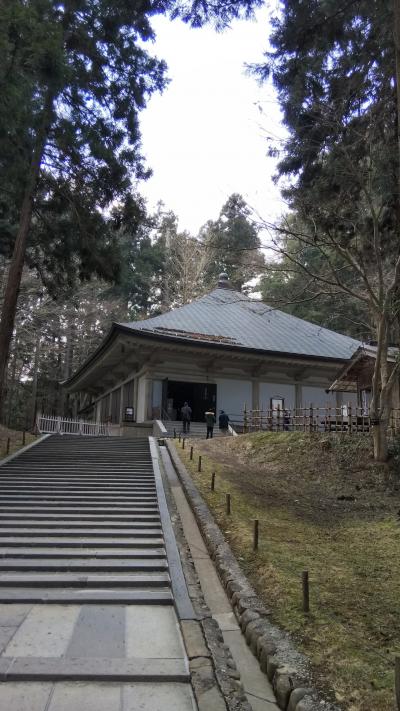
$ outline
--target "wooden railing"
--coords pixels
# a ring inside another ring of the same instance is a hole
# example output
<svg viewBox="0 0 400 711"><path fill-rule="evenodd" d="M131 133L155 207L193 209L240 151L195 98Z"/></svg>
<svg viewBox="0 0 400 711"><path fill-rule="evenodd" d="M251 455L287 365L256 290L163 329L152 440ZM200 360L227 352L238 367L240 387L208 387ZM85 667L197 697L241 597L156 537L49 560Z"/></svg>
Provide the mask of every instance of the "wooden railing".
<svg viewBox="0 0 400 711"><path fill-rule="evenodd" d="M372 425L370 414L363 408L350 405L344 405L340 407L314 407L311 403L309 407L291 409L249 410L245 407L243 411L243 423L239 430L236 425L237 431L247 432L260 431L293 431L316 432L335 432L353 434L366 434L370 432ZM393 436L400 433L400 409L393 409L391 413L388 428L389 435Z"/></svg>
<svg viewBox="0 0 400 711"><path fill-rule="evenodd" d="M120 426L115 424L94 422L73 419L61 417L42 415L38 415L36 424L38 432L50 434L62 434L88 436L121 436L121 431Z"/></svg>

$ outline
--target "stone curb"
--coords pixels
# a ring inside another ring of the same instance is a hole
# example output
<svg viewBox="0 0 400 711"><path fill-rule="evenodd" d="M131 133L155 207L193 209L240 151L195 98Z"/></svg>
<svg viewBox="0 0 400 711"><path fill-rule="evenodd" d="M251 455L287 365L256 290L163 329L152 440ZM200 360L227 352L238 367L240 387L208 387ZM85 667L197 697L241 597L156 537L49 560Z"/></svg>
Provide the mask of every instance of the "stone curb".
<svg viewBox="0 0 400 711"><path fill-rule="evenodd" d="M192 685L199 711L249 711L253 711L244 692L237 667L229 648L224 642L223 636L218 624L212 617L209 609L205 602L188 544L185 538L181 521L166 477L162 468L162 474L168 506L185 577L192 603L198 620L181 620L180 625L188 659Z"/></svg>
<svg viewBox="0 0 400 711"><path fill-rule="evenodd" d="M180 480L210 555L214 562L218 573L247 642L259 662L261 668L271 681L279 707L285 711L339 711L339 707L324 700L311 685L309 660L295 649L288 634L273 625L268 618L270 613L258 596L240 567L230 547L188 472L171 443L168 439L166 445L176 472Z"/></svg>

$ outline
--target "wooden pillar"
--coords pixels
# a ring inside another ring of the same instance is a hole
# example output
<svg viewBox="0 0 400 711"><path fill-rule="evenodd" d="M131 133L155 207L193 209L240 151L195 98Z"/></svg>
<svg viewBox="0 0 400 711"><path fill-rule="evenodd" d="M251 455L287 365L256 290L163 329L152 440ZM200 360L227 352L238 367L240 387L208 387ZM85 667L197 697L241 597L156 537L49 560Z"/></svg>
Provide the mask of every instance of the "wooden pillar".
<svg viewBox="0 0 400 711"><path fill-rule="evenodd" d="M138 415L138 377L135 377L134 380L133 404L134 408L134 421L137 422L138 420L137 413Z"/></svg>
<svg viewBox="0 0 400 711"><path fill-rule="evenodd" d="M252 409L255 410L259 410L260 408L260 383L257 379L257 381L252 381Z"/></svg>
<svg viewBox="0 0 400 711"><path fill-rule="evenodd" d="M120 405L119 420L119 424L122 425L124 413L124 387L125 386L121 385L120 390Z"/></svg>
<svg viewBox="0 0 400 711"><path fill-rule="evenodd" d="M152 408L153 386L153 380L150 378L146 378L145 388L146 398L146 419L151 421L152 417Z"/></svg>
<svg viewBox="0 0 400 711"><path fill-rule="evenodd" d="M302 406L302 387L301 383L295 383L295 408L296 410L301 408Z"/></svg>

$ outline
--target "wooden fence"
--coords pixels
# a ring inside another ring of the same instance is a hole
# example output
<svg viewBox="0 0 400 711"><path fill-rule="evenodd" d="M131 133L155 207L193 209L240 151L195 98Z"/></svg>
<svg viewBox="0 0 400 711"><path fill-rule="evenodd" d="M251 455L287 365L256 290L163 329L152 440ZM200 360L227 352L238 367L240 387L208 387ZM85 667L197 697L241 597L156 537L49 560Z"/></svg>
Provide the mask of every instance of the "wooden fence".
<svg viewBox="0 0 400 711"><path fill-rule="evenodd" d="M353 434L367 434L371 431L372 421L369 413L363 408L350 405L344 405L340 407L314 407L311 403L308 407L290 409L248 410L245 405L243 412L243 422L235 424L235 429L242 432L265 431L293 431L316 432L333 432ZM400 409L394 409L391 413L388 430L390 436L400 435Z"/></svg>
<svg viewBox="0 0 400 711"><path fill-rule="evenodd" d="M62 434L88 436L120 436L121 432L119 425L115 425L108 423L93 422L53 416L39 415L36 423L38 432L50 434Z"/></svg>

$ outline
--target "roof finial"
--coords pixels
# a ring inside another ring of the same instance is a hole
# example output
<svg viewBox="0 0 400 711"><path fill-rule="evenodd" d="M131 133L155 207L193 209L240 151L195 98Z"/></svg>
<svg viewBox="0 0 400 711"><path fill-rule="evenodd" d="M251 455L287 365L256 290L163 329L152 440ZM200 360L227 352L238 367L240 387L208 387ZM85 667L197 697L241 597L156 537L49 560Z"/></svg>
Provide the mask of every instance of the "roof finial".
<svg viewBox="0 0 400 711"><path fill-rule="evenodd" d="M232 287L229 280L228 274L224 272L223 272L219 274L219 275L217 287L220 288L232 289Z"/></svg>

